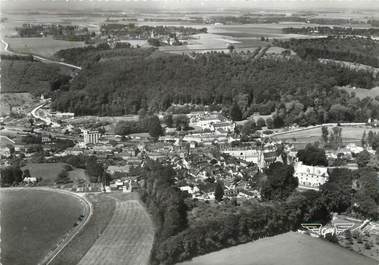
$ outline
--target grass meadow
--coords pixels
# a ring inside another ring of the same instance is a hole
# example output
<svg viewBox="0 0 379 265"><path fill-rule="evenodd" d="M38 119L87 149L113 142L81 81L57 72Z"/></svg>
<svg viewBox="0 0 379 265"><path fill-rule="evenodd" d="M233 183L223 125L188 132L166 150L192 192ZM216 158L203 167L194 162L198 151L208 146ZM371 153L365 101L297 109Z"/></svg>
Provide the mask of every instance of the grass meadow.
<svg viewBox="0 0 379 265"><path fill-rule="evenodd" d="M83 211L82 206L79 200L72 196L52 191L25 189L11 189L13 190L0 189L1 228L1 260L3 265L34 265L39 263L50 251L56 247L58 242L72 229L74 224Z"/></svg>
<svg viewBox="0 0 379 265"><path fill-rule="evenodd" d="M44 186L53 185L59 173L63 171L66 164L62 163L58 162L60 163L28 163L25 167L21 168L24 170L29 168L30 174L33 177L41 177L42 181L37 184L40 186Z"/></svg>
<svg viewBox="0 0 379 265"><path fill-rule="evenodd" d="M327 265L374 265L378 263L375 260L365 257L337 245L324 240L293 232L283 234L262 239L249 243L240 245L197 257L190 261L179 263L178 265L245 265Z"/></svg>

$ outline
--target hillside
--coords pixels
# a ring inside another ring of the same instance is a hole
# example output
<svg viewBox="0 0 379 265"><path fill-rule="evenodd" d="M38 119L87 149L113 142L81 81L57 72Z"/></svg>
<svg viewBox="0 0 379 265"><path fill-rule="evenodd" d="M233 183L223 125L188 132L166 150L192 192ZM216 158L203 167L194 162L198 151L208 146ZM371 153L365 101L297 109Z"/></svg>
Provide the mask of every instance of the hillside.
<svg viewBox="0 0 379 265"><path fill-rule="evenodd" d="M99 116L134 114L139 110L143 109L154 112L167 109L172 103L217 104L222 103L227 110L235 101L239 104L244 116L249 116L253 113L258 111L262 114L270 113L283 102L296 101L301 102L303 114L310 107L322 107L323 111L328 111L333 104L341 103L346 105L347 102L340 100L348 94L333 87L349 84L364 88L370 88L374 85L375 81L371 74L363 71L354 71L331 64L323 64L313 61L304 61L296 59L261 59L255 61L238 54L233 55L218 53L198 55L193 59L183 55L158 56L150 49L116 49L103 51L93 50L85 52L85 59L80 63L84 68L72 82L68 91L59 91L54 100L53 107L57 110L74 112L78 115L101 115ZM374 108L373 103L365 104L362 108ZM353 120L362 118L358 116L347 118ZM360 104L353 103L359 108Z"/></svg>
<svg viewBox="0 0 379 265"><path fill-rule="evenodd" d="M374 260L363 256L321 239L313 238L309 236L300 234L294 232L290 232L276 236L262 239L249 243L229 248L194 258L193 260L177 264L178 265L227 265L231 264L238 265L272 265L276 264L285 265L323 265L327 264L340 265L372 265L377 264ZM275 251L275 255L271 254ZM269 249L272 251L267 251Z"/></svg>
<svg viewBox="0 0 379 265"><path fill-rule="evenodd" d="M63 81L68 82L67 69L65 73L59 66L30 60L20 60L10 56L1 60L1 72L2 76L1 81L1 93L13 93L28 92L38 97L42 93L49 93L51 89L57 86L59 81L59 87Z"/></svg>

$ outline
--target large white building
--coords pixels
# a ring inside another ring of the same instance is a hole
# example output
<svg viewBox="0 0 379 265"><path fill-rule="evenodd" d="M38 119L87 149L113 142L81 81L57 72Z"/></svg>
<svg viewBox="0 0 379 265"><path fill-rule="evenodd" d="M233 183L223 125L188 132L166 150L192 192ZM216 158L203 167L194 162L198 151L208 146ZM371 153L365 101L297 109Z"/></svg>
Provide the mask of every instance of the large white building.
<svg viewBox="0 0 379 265"><path fill-rule="evenodd" d="M99 141L100 136L99 132L95 131L91 131L85 130L83 132L84 139L84 143L87 144L97 144Z"/></svg>
<svg viewBox="0 0 379 265"><path fill-rule="evenodd" d="M299 186L299 188L311 189L315 190L319 190L319 187L328 181L329 178L328 169L327 167L313 166L304 165L304 164L300 162L296 162L294 166L294 177L298 178Z"/></svg>

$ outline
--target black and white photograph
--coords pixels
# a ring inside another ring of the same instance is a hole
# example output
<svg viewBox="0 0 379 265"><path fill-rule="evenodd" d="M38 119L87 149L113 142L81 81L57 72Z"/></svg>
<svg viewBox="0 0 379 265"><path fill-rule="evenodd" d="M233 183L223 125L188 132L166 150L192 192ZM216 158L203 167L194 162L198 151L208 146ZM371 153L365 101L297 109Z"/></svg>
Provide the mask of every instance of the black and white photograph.
<svg viewBox="0 0 379 265"><path fill-rule="evenodd" d="M379 265L379 0L0 0L0 265Z"/></svg>

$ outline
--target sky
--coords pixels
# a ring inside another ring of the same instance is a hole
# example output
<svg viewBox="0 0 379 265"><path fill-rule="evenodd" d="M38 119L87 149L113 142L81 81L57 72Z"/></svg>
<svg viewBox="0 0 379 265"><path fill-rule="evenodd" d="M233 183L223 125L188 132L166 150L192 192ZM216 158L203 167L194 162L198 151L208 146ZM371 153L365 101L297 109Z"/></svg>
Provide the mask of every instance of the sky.
<svg viewBox="0 0 379 265"><path fill-rule="evenodd" d="M352 10L367 9L379 9L379 0L0 0L1 8L5 10L26 10L65 9L94 9L92 8L121 10L134 9L153 9L174 10L178 9L189 10L211 10L234 9L282 9L289 10L296 9L309 10L342 9Z"/></svg>

